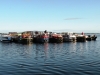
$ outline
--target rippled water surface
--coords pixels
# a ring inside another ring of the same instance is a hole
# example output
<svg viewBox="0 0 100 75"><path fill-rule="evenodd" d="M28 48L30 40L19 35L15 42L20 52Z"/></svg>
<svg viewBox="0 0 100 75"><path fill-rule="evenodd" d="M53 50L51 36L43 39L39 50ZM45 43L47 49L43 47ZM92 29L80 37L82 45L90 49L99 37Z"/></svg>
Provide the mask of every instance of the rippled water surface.
<svg viewBox="0 0 100 75"><path fill-rule="evenodd" d="M0 41L0 75L47 75L51 74L64 75L100 75L100 41L100 34L97 34L97 38L98 37L96 41L78 42L72 43L74 42L60 43L54 43L36 44L25 44L27 45L12 43L1 43Z"/></svg>

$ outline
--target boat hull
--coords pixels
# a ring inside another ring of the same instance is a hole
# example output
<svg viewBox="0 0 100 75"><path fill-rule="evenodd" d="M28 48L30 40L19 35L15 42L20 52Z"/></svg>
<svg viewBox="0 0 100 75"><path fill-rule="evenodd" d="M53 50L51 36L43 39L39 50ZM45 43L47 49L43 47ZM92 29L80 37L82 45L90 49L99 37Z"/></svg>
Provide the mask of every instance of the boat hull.
<svg viewBox="0 0 100 75"><path fill-rule="evenodd" d="M36 38L32 38L34 39L33 42L36 43L44 43L49 42L49 38L40 38L34 37Z"/></svg>
<svg viewBox="0 0 100 75"><path fill-rule="evenodd" d="M49 41L52 43L59 43L63 42L63 38L61 37L56 37L58 38L51 37L53 38L49 38Z"/></svg>

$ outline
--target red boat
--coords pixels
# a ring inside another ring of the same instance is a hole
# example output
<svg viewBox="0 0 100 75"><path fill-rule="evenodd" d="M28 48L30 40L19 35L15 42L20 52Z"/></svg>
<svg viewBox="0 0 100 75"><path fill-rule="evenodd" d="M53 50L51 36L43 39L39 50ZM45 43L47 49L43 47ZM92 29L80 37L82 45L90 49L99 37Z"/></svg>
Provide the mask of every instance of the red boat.
<svg viewBox="0 0 100 75"><path fill-rule="evenodd" d="M50 34L49 41L52 42L58 43L63 42L63 38L61 34L52 33L54 34Z"/></svg>

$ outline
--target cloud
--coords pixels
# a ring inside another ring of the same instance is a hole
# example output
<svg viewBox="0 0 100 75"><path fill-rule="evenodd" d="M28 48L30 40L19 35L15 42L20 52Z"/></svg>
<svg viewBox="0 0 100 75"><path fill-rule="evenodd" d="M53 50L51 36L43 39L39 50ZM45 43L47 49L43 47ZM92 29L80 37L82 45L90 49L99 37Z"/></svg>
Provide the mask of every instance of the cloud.
<svg viewBox="0 0 100 75"><path fill-rule="evenodd" d="M83 19L81 18L67 18L65 19L63 20L74 20Z"/></svg>

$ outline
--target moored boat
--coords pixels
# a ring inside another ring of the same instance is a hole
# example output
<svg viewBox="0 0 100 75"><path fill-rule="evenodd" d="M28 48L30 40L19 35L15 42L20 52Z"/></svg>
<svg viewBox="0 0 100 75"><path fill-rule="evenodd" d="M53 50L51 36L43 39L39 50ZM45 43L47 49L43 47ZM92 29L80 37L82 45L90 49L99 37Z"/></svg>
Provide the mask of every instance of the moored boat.
<svg viewBox="0 0 100 75"><path fill-rule="evenodd" d="M85 42L86 40L86 36L84 35L78 35L76 36L77 42Z"/></svg>
<svg viewBox="0 0 100 75"><path fill-rule="evenodd" d="M86 35L86 40L89 41L93 40L92 39L92 38L89 34L87 37Z"/></svg>
<svg viewBox="0 0 100 75"><path fill-rule="evenodd" d="M72 33L65 33L63 36L63 42L69 42L76 41L76 36Z"/></svg>
<svg viewBox="0 0 100 75"><path fill-rule="evenodd" d="M92 35L88 35L87 37L86 35L86 40L89 41L96 40L97 38L97 36L95 35L90 36Z"/></svg>
<svg viewBox="0 0 100 75"><path fill-rule="evenodd" d="M53 33L51 35L50 33L49 41L55 43L59 43L63 42L63 38L61 34Z"/></svg>
<svg viewBox="0 0 100 75"><path fill-rule="evenodd" d="M4 35L1 35L1 42L12 42L12 37L11 36L7 34L6 35L2 34Z"/></svg>
<svg viewBox="0 0 100 75"><path fill-rule="evenodd" d="M32 38L35 40L32 42L38 43L42 43L49 42L49 38L48 34L45 33L38 35Z"/></svg>
<svg viewBox="0 0 100 75"><path fill-rule="evenodd" d="M92 40L96 40L97 38L97 36L95 35L93 35L91 36Z"/></svg>

